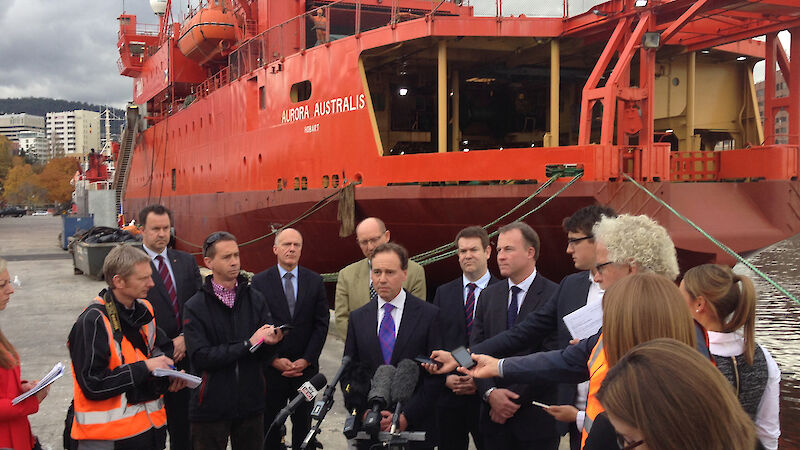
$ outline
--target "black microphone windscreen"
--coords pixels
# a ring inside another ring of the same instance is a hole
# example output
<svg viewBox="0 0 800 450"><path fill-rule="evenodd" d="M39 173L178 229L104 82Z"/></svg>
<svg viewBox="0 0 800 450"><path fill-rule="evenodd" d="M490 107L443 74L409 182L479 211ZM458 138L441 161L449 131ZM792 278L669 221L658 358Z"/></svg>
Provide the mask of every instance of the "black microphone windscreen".
<svg viewBox="0 0 800 450"><path fill-rule="evenodd" d="M324 374L320 373L318 373L312 377L309 381L317 390L319 390L325 387L327 383L327 380Z"/></svg>
<svg viewBox="0 0 800 450"><path fill-rule="evenodd" d="M403 402L409 399L415 390L419 376L419 367L417 363L409 359L404 359L398 363L398 366L391 384L391 394L392 402Z"/></svg>
<svg viewBox="0 0 800 450"><path fill-rule="evenodd" d="M340 383L345 406L348 411L356 410L361 411L367 407L367 400L371 385L372 373L368 366L362 362L349 365L343 374Z"/></svg>
<svg viewBox="0 0 800 450"><path fill-rule="evenodd" d="M369 402L372 402L378 399L382 399L385 403L389 403L391 396L391 386L396 370L395 366L387 365L382 365L377 368L371 382L371 388L368 395Z"/></svg>

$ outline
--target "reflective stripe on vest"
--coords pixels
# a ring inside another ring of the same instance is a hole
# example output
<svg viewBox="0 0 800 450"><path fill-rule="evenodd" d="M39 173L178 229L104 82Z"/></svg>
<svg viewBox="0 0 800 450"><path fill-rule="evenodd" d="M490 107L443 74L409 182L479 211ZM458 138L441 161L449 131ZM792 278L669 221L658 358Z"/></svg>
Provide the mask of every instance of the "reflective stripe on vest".
<svg viewBox="0 0 800 450"><path fill-rule="evenodd" d="M126 395L122 394L105 400L88 400L77 382L73 366L74 403L75 413L71 436L77 440L118 440L136 436L154 427L159 428L165 425L166 419L163 397L142 404L128 404ZM111 370L123 364L123 360L127 363L147 360L147 355L135 348L124 336L119 344L114 338L113 329L106 314L101 314L108 335L110 354L108 368ZM141 328L140 332L145 340L149 354L154 346L156 333L155 319ZM148 301L139 300L153 315L153 309ZM101 297L96 297L93 303L106 305Z"/></svg>
<svg viewBox="0 0 800 450"><path fill-rule="evenodd" d="M596 397L597 392L600 388L608 370L608 366L606 362L606 357L603 346L603 335L601 334L591 354L587 364L590 376L587 403L582 434L581 449L585 444L593 423L598 414L602 413L604 409Z"/></svg>

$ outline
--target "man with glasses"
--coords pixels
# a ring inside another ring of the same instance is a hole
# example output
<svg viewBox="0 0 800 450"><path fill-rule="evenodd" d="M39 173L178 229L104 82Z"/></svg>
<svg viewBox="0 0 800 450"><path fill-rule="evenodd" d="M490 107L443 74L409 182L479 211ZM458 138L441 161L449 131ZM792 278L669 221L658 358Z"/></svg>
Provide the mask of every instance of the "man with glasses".
<svg viewBox="0 0 800 450"><path fill-rule="evenodd" d="M232 450L261 448L263 437L263 413L265 406L267 387L264 380L262 365L271 358L274 352L273 346L283 338L282 332L271 325L273 321L266 301L261 293L251 287L247 278L240 274L239 248L236 239L232 234L222 231L211 234L203 244L204 263L213 273L205 279L203 287L184 306L184 328L187 350L193 373L203 378L202 385L192 391L190 406L191 431L194 450L225 450L230 437Z"/></svg>
<svg viewBox="0 0 800 450"><path fill-rule="evenodd" d="M338 335L342 338L346 337L349 313L373 300L377 299L377 293L373 287L370 275L371 269L369 260L375 248L390 241L390 232L382 220L374 217L369 217L360 222L356 228L356 236L357 242L365 258L340 270L337 281L335 297L335 323ZM408 260L407 277L402 287L415 296L423 300L426 300L426 285L424 269L416 262Z"/></svg>

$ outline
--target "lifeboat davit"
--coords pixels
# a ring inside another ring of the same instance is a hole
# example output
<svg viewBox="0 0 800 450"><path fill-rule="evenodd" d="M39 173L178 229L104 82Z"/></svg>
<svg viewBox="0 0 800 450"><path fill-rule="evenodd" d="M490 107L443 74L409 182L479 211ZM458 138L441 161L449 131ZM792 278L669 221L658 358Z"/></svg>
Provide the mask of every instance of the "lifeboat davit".
<svg viewBox="0 0 800 450"><path fill-rule="evenodd" d="M202 64L215 60L223 56L236 40L236 18L231 9L220 6L213 6L199 11L182 25L178 42L179 49L183 55Z"/></svg>

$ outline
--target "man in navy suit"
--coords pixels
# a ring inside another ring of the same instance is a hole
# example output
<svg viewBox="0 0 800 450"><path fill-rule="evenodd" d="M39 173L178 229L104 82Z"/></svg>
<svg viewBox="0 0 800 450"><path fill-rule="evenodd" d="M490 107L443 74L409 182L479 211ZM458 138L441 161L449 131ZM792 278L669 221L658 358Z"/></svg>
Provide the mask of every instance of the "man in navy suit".
<svg viewBox="0 0 800 450"><path fill-rule="evenodd" d="M379 366L387 364L396 365L402 360L430 354L432 350L441 347L438 318L439 308L410 294L402 288L408 269L408 257L405 248L393 243L384 243L375 248L370 258L372 282L378 297L350 313L344 352L344 356L350 356L354 363L364 363L373 374ZM412 443L412 448L433 448L436 442L435 409L437 398L442 388L441 377L431 375L422 370L413 395L403 406L398 422L400 431L426 431L426 441L422 443ZM393 411L384 410L382 414L381 430L388 431L393 419ZM359 447L367 447L362 443Z"/></svg>
<svg viewBox="0 0 800 450"><path fill-rule="evenodd" d="M462 271L462 276L437 288L433 303L440 308L440 322L443 348L450 351L460 346L469 347L469 339L474 321L477 300L483 290L489 285L501 281L488 272L488 261L491 255L491 248L488 235L482 227L473 226L461 230L456 237L458 261ZM437 416L440 440L439 450L464 450L468 449L470 433L478 450L482 450L485 446L482 437L478 431L478 420L480 415L481 399L476 392L476 385L472 377L459 374L455 372L447 375L445 381L446 388L437 405Z"/></svg>
<svg viewBox="0 0 800 450"><path fill-rule="evenodd" d="M173 342L174 349L174 360L178 369L189 370L183 333L182 319L183 306L199 289L202 283L198 267L194 257L182 251L167 248L171 236L172 214L166 207L157 204L144 207L139 215L139 222L143 238L143 249L151 258L152 279L155 285L148 291L147 298L153 306L157 324ZM167 424L171 449L180 450L191 448L190 429L188 414L190 390L185 389L164 394L167 417Z"/></svg>
<svg viewBox="0 0 800 450"><path fill-rule="evenodd" d="M510 330L474 346L471 351L499 356L508 356L517 354L528 346L537 345L557 330L557 348L566 348L572 338L562 318L588 304L601 301L604 291L594 279L591 272L596 263L595 244L591 229L603 216L616 217L616 213L612 208L599 205L593 205L582 208L562 222L568 238L566 251L572 258L575 266L580 272L566 276L559 285L555 294L540 308L519 322ZM560 384L558 390L557 406L547 409L560 421L559 428L562 435L569 431L571 450L580 448L582 422L588 391L588 382L584 385Z"/></svg>
<svg viewBox="0 0 800 450"><path fill-rule="evenodd" d="M278 264L254 276L252 286L265 296L276 326L287 324L293 327L277 347L275 356L265 369L267 392L264 416L265 433L281 409L294 397L300 385L319 372L318 360L327 336L329 320L328 303L322 279L320 275L299 265L303 242L301 234L295 229L288 228L280 231L275 237L273 251L277 257ZM297 449L310 429L312 403L304 402L292 415L292 446ZM267 438L267 449L276 450L281 448L281 433L274 429Z"/></svg>
<svg viewBox="0 0 800 450"><path fill-rule="evenodd" d="M500 228L497 249L497 260L501 274L508 280L488 286L479 297L470 340L473 349L483 341L513 327L516 322L522 320L544 306L558 286L537 272L536 261L539 255L540 242L537 234L530 226L522 222L515 222ZM477 391L485 402L482 408L480 428L484 438L484 449L532 449L557 450L560 439L554 418L538 407L531 405L532 400L548 404L556 401L556 385L545 383L533 385L506 383L501 378L476 380ZM526 354L555 348L555 332L551 340L519 350L519 354Z"/></svg>

